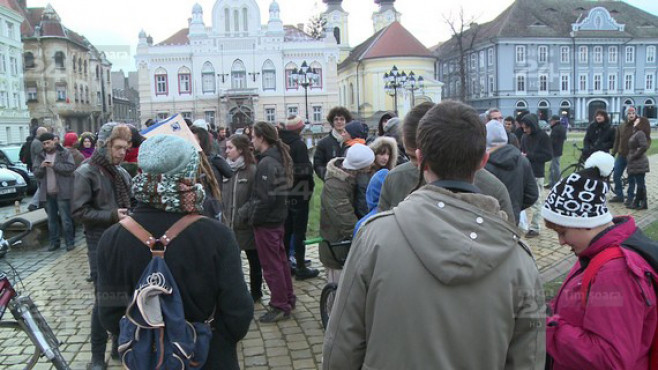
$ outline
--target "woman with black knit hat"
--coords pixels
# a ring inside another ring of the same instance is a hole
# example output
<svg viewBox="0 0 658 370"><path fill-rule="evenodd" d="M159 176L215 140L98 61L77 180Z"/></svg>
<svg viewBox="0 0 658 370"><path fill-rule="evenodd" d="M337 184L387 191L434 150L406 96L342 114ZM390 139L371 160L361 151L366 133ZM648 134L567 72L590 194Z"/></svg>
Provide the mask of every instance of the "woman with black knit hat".
<svg viewBox="0 0 658 370"><path fill-rule="evenodd" d="M288 146L280 140L276 128L265 122L258 122L253 127L253 135L252 140L255 150L259 153L254 186L249 209L245 210L241 215L249 217L254 228L255 241L264 276L271 293L271 298L269 304L269 311L259 318L259 322L270 323L289 318L291 310L295 307L296 299L293 290L290 267L283 241L284 233L284 223L286 219L288 210L286 203L287 194L293 183L293 165Z"/></svg>
<svg viewBox="0 0 658 370"><path fill-rule="evenodd" d="M570 246L578 260L569 273L557 295L549 305L552 314L548 316L546 334L547 352L550 356L547 368L558 369L655 369L654 365L650 367L650 353L658 319L656 296L652 281L656 280L656 273L649 263L636 250L658 248L657 244L642 234L631 216L612 217L607 207L606 196L609 190L608 178L614 167L614 157L599 150L592 154L585 163L585 170L573 174L557 183L550 192L541 211L547 227L557 232L560 244Z"/></svg>

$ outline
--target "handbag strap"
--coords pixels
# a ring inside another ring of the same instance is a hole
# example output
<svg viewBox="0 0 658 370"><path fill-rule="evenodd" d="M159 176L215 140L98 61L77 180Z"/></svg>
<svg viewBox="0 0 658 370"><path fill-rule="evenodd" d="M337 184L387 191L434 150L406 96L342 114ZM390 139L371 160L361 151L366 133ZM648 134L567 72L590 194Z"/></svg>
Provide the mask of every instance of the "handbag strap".
<svg viewBox="0 0 658 370"><path fill-rule="evenodd" d="M163 257L167 247L175 237L176 237L190 225L203 217L200 215L185 215L173 224L161 237L157 239L130 216L126 217L119 222L123 227L148 247L154 256ZM156 243L160 243L163 247L163 250L155 249Z"/></svg>

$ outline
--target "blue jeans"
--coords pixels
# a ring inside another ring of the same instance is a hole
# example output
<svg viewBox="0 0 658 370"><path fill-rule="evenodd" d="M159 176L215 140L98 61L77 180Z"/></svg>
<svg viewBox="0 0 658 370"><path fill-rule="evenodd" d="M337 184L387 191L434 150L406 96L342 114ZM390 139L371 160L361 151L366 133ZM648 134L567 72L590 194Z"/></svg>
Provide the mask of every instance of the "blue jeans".
<svg viewBox="0 0 658 370"><path fill-rule="evenodd" d="M74 225L71 214L70 200L58 200L57 196L47 195L45 204L45 208L48 216L48 224L50 243L51 247L60 245L60 218L64 231L64 239L67 247L74 246Z"/></svg>
<svg viewBox="0 0 658 370"><path fill-rule="evenodd" d="M561 156L557 156L552 158L550 166L550 179L549 186L552 187L560 180L560 164Z"/></svg>
<svg viewBox="0 0 658 370"><path fill-rule="evenodd" d="M627 159L621 155L617 155L614 164L613 172L614 192L617 197L623 198L623 187L621 179L623 173L627 166ZM630 186L629 191L628 197L632 197L630 190Z"/></svg>
<svg viewBox="0 0 658 370"><path fill-rule="evenodd" d="M628 177L628 199L634 199L637 189L638 193L640 189L645 189L645 173L640 174L630 175Z"/></svg>

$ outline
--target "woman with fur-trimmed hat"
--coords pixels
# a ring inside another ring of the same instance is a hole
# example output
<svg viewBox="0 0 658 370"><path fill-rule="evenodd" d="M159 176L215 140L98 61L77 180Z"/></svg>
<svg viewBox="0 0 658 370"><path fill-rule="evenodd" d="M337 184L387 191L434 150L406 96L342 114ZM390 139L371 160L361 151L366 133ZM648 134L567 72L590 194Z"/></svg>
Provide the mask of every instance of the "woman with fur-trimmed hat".
<svg viewBox="0 0 658 370"><path fill-rule="evenodd" d="M382 136L374 140L369 146L376 156L373 165L373 173L384 168L388 169L389 171L396 167L398 156L398 148L395 139L390 137Z"/></svg>

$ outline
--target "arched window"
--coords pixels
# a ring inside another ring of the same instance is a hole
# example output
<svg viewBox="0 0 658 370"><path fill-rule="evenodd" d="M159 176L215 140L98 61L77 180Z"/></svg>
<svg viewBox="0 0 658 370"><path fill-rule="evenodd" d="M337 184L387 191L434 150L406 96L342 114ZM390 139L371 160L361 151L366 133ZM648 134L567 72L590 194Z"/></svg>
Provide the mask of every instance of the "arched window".
<svg viewBox="0 0 658 370"><path fill-rule="evenodd" d="M316 88L321 89L323 84L322 83L322 66L319 62L315 61L309 66L311 67L314 72L316 77L315 78L311 83L311 88Z"/></svg>
<svg viewBox="0 0 658 370"><path fill-rule="evenodd" d="M83 71L83 69L82 59L78 57L78 71L81 75Z"/></svg>
<svg viewBox="0 0 658 370"><path fill-rule="evenodd" d="M262 72L262 78L263 90L276 90L276 69L272 61L268 59L263 63Z"/></svg>
<svg viewBox="0 0 658 370"><path fill-rule="evenodd" d="M24 64L25 68L34 68L35 66L34 57L33 53L29 52L25 52L27 53L24 53Z"/></svg>
<svg viewBox="0 0 658 370"><path fill-rule="evenodd" d="M339 45L341 44L340 30L339 27L334 27L333 32L334 36L336 40Z"/></svg>
<svg viewBox="0 0 658 370"><path fill-rule="evenodd" d="M88 87L85 86L84 90L85 94L84 97L85 95L85 100L88 105L90 102L90 96L89 92Z"/></svg>
<svg viewBox="0 0 658 370"><path fill-rule="evenodd" d="M234 33L235 32L239 32L239 25L240 23L239 12L236 8L233 12Z"/></svg>
<svg viewBox="0 0 658 370"><path fill-rule="evenodd" d="M297 69L297 65L295 63L291 62L286 65L285 69L286 85L286 89L298 89L298 84L294 77L294 73Z"/></svg>
<svg viewBox="0 0 658 370"><path fill-rule="evenodd" d="M76 61L75 57L72 58L72 64L74 74L76 71L77 73L77 68Z"/></svg>
<svg viewBox="0 0 658 370"><path fill-rule="evenodd" d="M215 81L215 71L213 65L208 61L203 64L202 71L202 89L203 93L215 93L216 84Z"/></svg>
<svg viewBox="0 0 658 370"><path fill-rule="evenodd" d="M244 32L248 32L248 11L246 7L242 9L243 23L243 30Z"/></svg>
<svg viewBox="0 0 658 370"><path fill-rule="evenodd" d="M96 69L96 80L99 80L100 78L100 68L97 64Z"/></svg>
<svg viewBox="0 0 658 370"><path fill-rule="evenodd" d="M658 110L655 104L655 103L654 99L650 98L649 98L645 100L644 112L644 116L650 119L654 119L658 118Z"/></svg>
<svg viewBox="0 0 658 370"><path fill-rule="evenodd" d="M350 83L349 99L350 105L354 105L355 101L355 99L354 88L353 83Z"/></svg>
<svg viewBox="0 0 658 370"><path fill-rule="evenodd" d="M571 105L570 101L566 100L562 100L560 104L560 108L570 108L571 106Z"/></svg>
<svg viewBox="0 0 658 370"><path fill-rule="evenodd" d="M630 98L628 98L624 101L624 105L627 106L629 106L634 105L634 101Z"/></svg>
<svg viewBox="0 0 658 370"><path fill-rule="evenodd" d="M225 32L228 33L230 32L230 10L227 8L225 8L224 11L225 28Z"/></svg>
<svg viewBox="0 0 658 370"><path fill-rule="evenodd" d="M518 100L515 106L518 109L527 109L527 103L523 100Z"/></svg>
<svg viewBox="0 0 658 370"><path fill-rule="evenodd" d="M155 88L155 92L156 96L161 95L168 95L168 88L167 71L161 67L156 70L154 74Z"/></svg>
<svg viewBox="0 0 658 370"><path fill-rule="evenodd" d="M246 69L243 62L238 59L233 62L231 70L231 89L242 89L246 88Z"/></svg>
<svg viewBox="0 0 658 370"><path fill-rule="evenodd" d="M79 99L78 88L77 84L74 84L74 99L75 103L77 103Z"/></svg>
<svg viewBox="0 0 658 370"><path fill-rule="evenodd" d="M179 94L191 94L192 90L191 84L191 73L189 68L185 67L181 67L178 71L178 82Z"/></svg>
<svg viewBox="0 0 658 370"><path fill-rule="evenodd" d="M548 102L545 100L543 100L538 103L538 108L548 108L550 106Z"/></svg>
<svg viewBox="0 0 658 370"><path fill-rule="evenodd" d="M88 63L85 59L84 64L84 75L87 76L88 72Z"/></svg>
<svg viewBox="0 0 658 370"><path fill-rule="evenodd" d="M65 69L65 64L64 66L65 58L64 53L60 51L57 51L54 56L55 64L56 68L63 69Z"/></svg>

